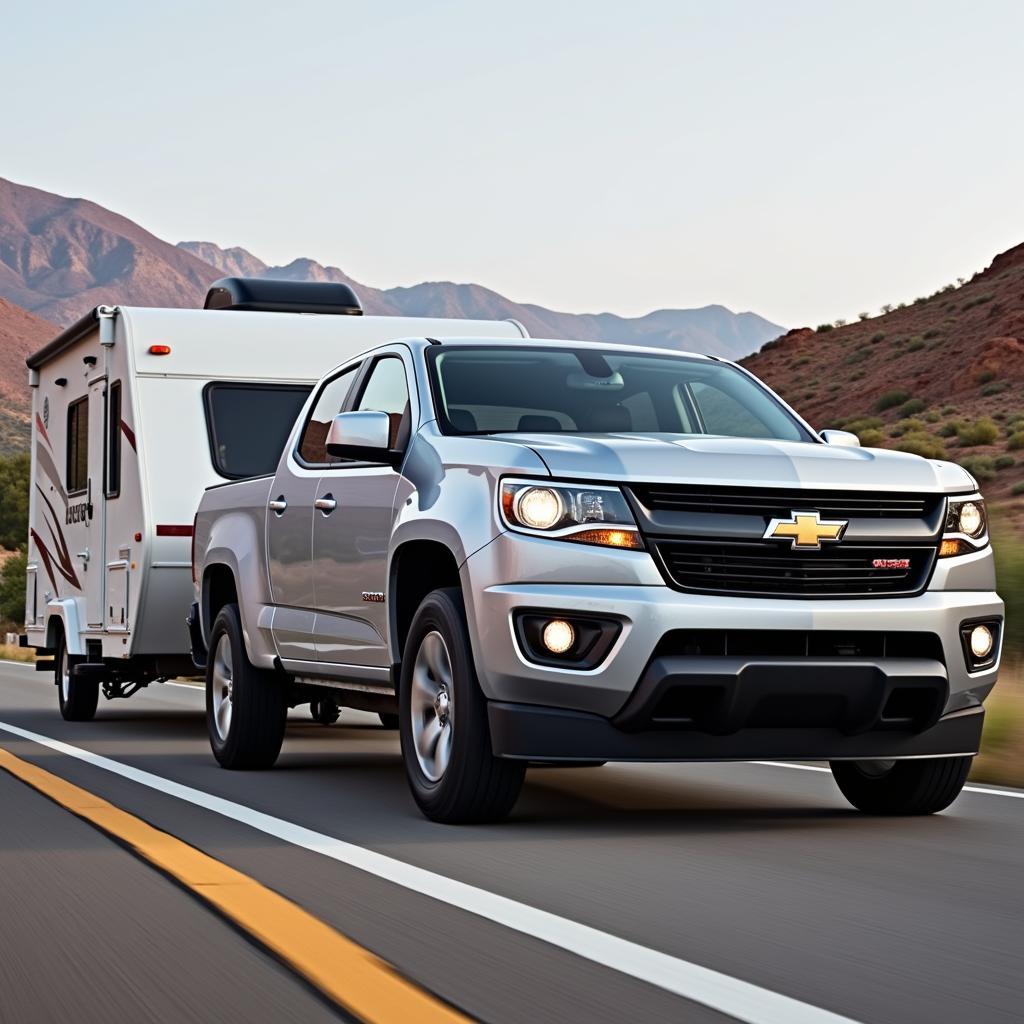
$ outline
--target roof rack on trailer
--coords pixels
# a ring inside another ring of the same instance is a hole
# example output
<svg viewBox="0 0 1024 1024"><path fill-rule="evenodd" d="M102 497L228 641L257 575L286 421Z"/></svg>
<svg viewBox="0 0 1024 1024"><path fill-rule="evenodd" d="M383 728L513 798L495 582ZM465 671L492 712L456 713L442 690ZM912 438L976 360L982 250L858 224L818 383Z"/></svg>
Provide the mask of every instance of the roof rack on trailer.
<svg viewBox="0 0 1024 1024"><path fill-rule="evenodd" d="M227 277L214 282L210 287L205 300L204 309L328 314L341 315L362 315L362 307L354 291L345 283L296 281L276 279Z"/></svg>

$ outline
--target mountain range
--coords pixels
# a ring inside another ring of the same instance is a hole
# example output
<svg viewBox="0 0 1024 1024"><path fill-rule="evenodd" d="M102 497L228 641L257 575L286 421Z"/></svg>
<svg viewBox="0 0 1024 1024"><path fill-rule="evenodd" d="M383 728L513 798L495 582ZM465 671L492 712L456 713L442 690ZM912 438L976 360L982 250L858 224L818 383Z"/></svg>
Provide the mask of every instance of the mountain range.
<svg viewBox="0 0 1024 1024"><path fill-rule="evenodd" d="M636 319L608 313L578 315L553 311L537 305L517 303L479 285L434 282L380 290L361 284L341 270L304 257L283 266L270 266L242 248L223 248L210 242L186 242L176 246L163 241L130 220L87 200L66 198L0 178L0 296L60 326L69 324L98 303L174 306L200 306L209 283L225 274L311 280L344 281L356 290L367 314L518 319L532 334L685 348L733 358L751 353L783 329L753 313L733 313L722 306L658 311Z"/></svg>

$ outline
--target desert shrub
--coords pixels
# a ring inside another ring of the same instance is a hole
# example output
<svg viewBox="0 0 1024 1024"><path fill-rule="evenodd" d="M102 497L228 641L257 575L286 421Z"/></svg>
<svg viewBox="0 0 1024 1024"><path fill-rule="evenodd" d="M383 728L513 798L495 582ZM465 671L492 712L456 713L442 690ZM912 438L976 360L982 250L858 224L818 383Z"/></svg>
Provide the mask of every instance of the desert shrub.
<svg viewBox="0 0 1024 1024"><path fill-rule="evenodd" d="M1019 495L1024 494L1024 480L1013 485L1011 489L1011 494L1015 496Z"/></svg>
<svg viewBox="0 0 1024 1024"><path fill-rule="evenodd" d="M886 336L884 332L877 332L876 334L872 335L870 339L869 338L871 344L877 344L884 340Z"/></svg>
<svg viewBox="0 0 1024 1024"><path fill-rule="evenodd" d="M878 411L884 411L899 405L902 405L909 400L910 396L908 392L901 390L891 390L882 394L877 400L874 407Z"/></svg>
<svg viewBox="0 0 1024 1024"><path fill-rule="evenodd" d="M907 452L931 459L946 459L946 450L942 441L931 434L924 432L909 432L896 443L895 448L900 451Z"/></svg>
<svg viewBox="0 0 1024 1024"><path fill-rule="evenodd" d="M999 437L999 429L993 420L987 417L981 417L973 423L963 426L958 432L960 444L965 447L991 444Z"/></svg>
<svg viewBox="0 0 1024 1024"><path fill-rule="evenodd" d="M1008 389L1010 385L1005 381L997 381L984 385L981 389L982 396L992 396L1000 393Z"/></svg>
<svg viewBox="0 0 1024 1024"><path fill-rule="evenodd" d="M992 300L993 296L990 294L986 294L964 303L961 307L961 310L965 311Z"/></svg>
<svg viewBox="0 0 1024 1024"><path fill-rule="evenodd" d="M26 585L27 555L23 550L16 555L6 560L0 573L0 621L20 624L24 622Z"/></svg>
<svg viewBox="0 0 1024 1024"><path fill-rule="evenodd" d="M804 356L794 361L793 366L797 367L802 366L809 364L812 360L810 356Z"/></svg>
<svg viewBox="0 0 1024 1024"><path fill-rule="evenodd" d="M827 390L830 392L835 392L839 390L843 387L842 383L838 382L833 383L829 384Z"/></svg>
<svg viewBox="0 0 1024 1024"><path fill-rule="evenodd" d="M961 419L947 422L937 429L938 436L947 437L951 437L958 434L960 430L964 428L965 424Z"/></svg>
<svg viewBox="0 0 1024 1024"><path fill-rule="evenodd" d="M912 398L901 406L899 411L902 416L911 416L925 409L927 404L922 398Z"/></svg>
<svg viewBox="0 0 1024 1024"><path fill-rule="evenodd" d="M844 364L853 365L867 360L872 354L870 349L862 348L854 351L844 359Z"/></svg>
<svg viewBox="0 0 1024 1024"><path fill-rule="evenodd" d="M868 312L859 312L858 315L859 320L865 321L871 317L871 314Z"/></svg>
<svg viewBox="0 0 1024 1024"><path fill-rule="evenodd" d="M990 457L984 456L971 456L958 460L960 465L975 477L979 481L991 480L995 475L995 469L993 461Z"/></svg>
<svg viewBox="0 0 1024 1024"><path fill-rule="evenodd" d="M887 314L893 311L894 307L892 304L886 303L880 307L882 313Z"/></svg>
<svg viewBox="0 0 1024 1024"><path fill-rule="evenodd" d="M953 415L957 411L955 407L946 405L941 409L941 414L946 416Z"/></svg>
<svg viewBox="0 0 1024 1024"><path fill-rule="evenodd" d="M27 541L30 465L30 457L27 452L17 455L0 458L0 548L15 550Z"/></svg>
<svg viewBox="0 0 1024 1024"><path fill-rule="evenodd" d="M863 379L866 375L866 371L862 369L854 372L850 374L849 379L852 381Z"/></svg>
<svg viewBox="0 0 1024 1024"><path fill-rule="evenodd" d="M925 414L925 419L930 423L937 423L941 418L937 410L931 409Z"/></svg>
<svg viewBox="0 0 1024 1024"><path fill-rule="evenodd" d="M882 446L885 439L885 434L880 430L873 428L866 428L856 432L863 447L878 447Z"/></svg>
<svg viewBox="0 0 1024 1024"><path fill-rule="evenodd" d="M907 352L912 352L919 351L925 348L926 344L924 340L920 337L914 337L909 342L906 349Z"/></svg>
<svg viewBox="0 0 1024 1024"><path fill-rule="evenodd" d="M932 328L924 331L923 337L928 340L939 337L942 333L941 329L936 328Z"/></svg>
<svg viewBox="0 0 1024 1024"><path fill-rule="evenodd" d="M839 318L834 321L834 327L839 328L846 326L847 322L845 318Z"/></svg>
<svg viewBox="0 0 1024 1024"><path fill-rule="evenodd" d="M884 425L884 420L878 417L854 417L845 419L843 429L859 434L862 430L879 428Z"/></svg>
<svg viewBox="0 0 1024 1024"><path fill-rule="evenodd" d="M980 372L976 377L976 380L979 385L983 385L994 380L997 376L997 372L990 370Z"/></svg>
<svg viewBox="0 0 1024 1024"><path fill-rule="evenodd" d="M1014 451L1024 449L1024 430L1016 432L1009 437L1007 444L1007 449L1010 451Z"/></svg>
<svg viewBox="0 0 1024 1024"><path fill-rule="evenodd" d="M825 333L833 330L833 325L829 323L824 323L817 326L816 331L818 333Z"/></svg>
<svg viewBox="0 0 1024 1024"><path fill-rule="evenodd" d="M1007 455L1006 454L995 457L994 462L995 469L998 471L1009 468L1015 465L1015 460L1013 456Z"/></svg>

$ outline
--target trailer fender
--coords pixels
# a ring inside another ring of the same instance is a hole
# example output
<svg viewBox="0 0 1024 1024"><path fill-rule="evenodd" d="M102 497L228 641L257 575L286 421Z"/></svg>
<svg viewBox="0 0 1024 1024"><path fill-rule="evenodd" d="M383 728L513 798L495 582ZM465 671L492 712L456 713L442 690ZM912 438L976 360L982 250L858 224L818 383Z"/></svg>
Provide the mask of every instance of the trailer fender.
<svg viewBox="0 0 1024 1024"><path fill-rule="evenodd" d="M68 654L74 656L82 655L86 653L80 627L80 600L72 597L48 601L46 608L47 623L46 634L46 647L54 650L59 628L62 627Z"/></svg>

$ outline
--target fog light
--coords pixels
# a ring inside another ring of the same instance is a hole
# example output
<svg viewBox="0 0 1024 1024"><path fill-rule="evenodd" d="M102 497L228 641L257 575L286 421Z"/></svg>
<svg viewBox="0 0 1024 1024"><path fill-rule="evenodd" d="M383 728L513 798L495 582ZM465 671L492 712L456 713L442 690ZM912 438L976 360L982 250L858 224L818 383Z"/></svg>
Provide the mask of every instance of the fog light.
<svg viewBox="0 0 1024 1024"><path fill-rule="evenodd" d="M970 649L975 658L982 660L986 659L992 651L994 644L993 632L985 625L976 625L970 632Z"/></svg>
<svg viewBox="0 0 1024 1024"><path fill-rule="evenodd" d="M564 654L572 648L575 642L576 634L572 625L564 620L557 619L549 622L544 626L542 633L542 639L545 646L550 652L559 655Z"/></svg>

